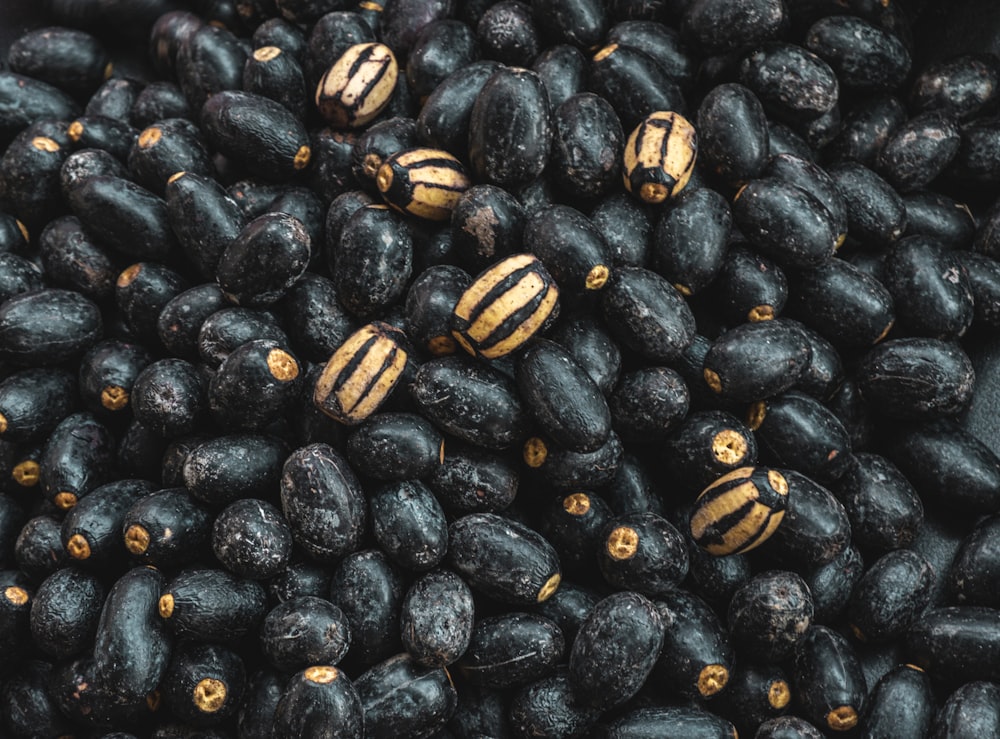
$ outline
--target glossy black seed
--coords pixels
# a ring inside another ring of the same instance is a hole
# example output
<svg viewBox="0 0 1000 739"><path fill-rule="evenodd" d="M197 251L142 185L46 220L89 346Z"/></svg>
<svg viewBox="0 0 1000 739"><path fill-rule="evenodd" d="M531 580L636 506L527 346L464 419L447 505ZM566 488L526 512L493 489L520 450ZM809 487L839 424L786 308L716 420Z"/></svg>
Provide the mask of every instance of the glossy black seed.
<svg viewBox="0 0 1000 739"><path fill-rule="evenodd" d="M748 88L734 83L726 83L713 88L703 100L699 108L696 125L701 161L729 184L742 183L760 176L770 155L768 134L765 114L759 98Z"/></svg>
<svg viewBox="0 0 1000 739"><path fill-rule="evenodd" d="M445 668L429 668L420 665L404 652L384 661L359 676L354 682L364 710L365 734L374 737L393 737L404 729L413 736L430 736L443 727L454 712L457 699L456 692Z"/></svg>
<svg viewBox="0 0 1000 739"><path fill-rule="evenodd" d="M823 59L832 67L845 90L860 92L876 92L889 91L898 87L906 77L910 69L911 59L906 47L895 35L859 17L846 15L831 15L816 22L809 30L805 38L806 47Z"/></svg>
<svg viewBox="0 0 1000 739"><path fill-rule="evenodd" d="M623 703L637 693L651 673L662 644L665 626L661 614L655 605L640 594L632 592L620 592L609 596L595 605L581 626L573 642L569 657L569 681L579 696L594 706L607 709Z"/></svg>
<svg viewBox="0 0 1000 739"><path fill-rule="evenodd" d="M427 480L429 486L448 513L497 512L507 508L513 501L518 490L519 470L513 459L505 455L460 442L447 440L444 457Z"/></svg>
<svg viewBox="0 0 1000 739"><path fill-rule="evenodd" d="M734 658L734 646L715 612L702 599L681 590L675 590L659 596L655 602L665 627L664 642L652 676L656 685L692 697L710 698L726 688L729 682Z"/></svg>
<svg viewBox="0 0 1000 739"><path fill-rule="evenodd" d="M300 63L292 53L288 53L276 45L265 43L258 46L248 59L243 71L243 87L246 92L273 100L286 108L301 120L306 116L309 95L307 93L304 73ZM304 47L304 39L300 36L300 40Z"/></svg>
<svg viewBox="0 0 1000 739"><path fill-rule="evenodd" d="M217 368L234 350L251 341L267 339L287 345L288 338L274 315L265 311L246 308L225 307L206 318L198 332L198 354L211 368Z"/></svg>
<svg viewBox="0 0 1000 739"><path fill-rule="evenodd" d="M768 661L779 661L791 656L796 646L803 638L813 618L813 601L805 582L795 573L783 571L769 571L757 575L734 593L728 609L728 622L735 643L749 655Z"/></svg>
<svg viewBox="0 0 1000 739"><path fill-rule="evenodd" d="M948 587L957 604L966 605L996 607L1000 602L996 590L998 557L994 536L998 528L998 520L994 515L979 522L971 532L964 538L947 575Z"/></svg>
<svg viewBox="0 0 1000 739"><path fill-rule="evenodd" d="M480 91L472 108L469 125L468 156L476 176L488 183L506 187L524 184L540 175L549 157L551 142L550 106L540 77L530 70L501 68L493 72Z"/></svg>
<svg viewBox="0 0 1000 739"><path fill-rule="evenodd" d="M479 51L475 32L465 24L457 20L449 19L436 21L425 26L418 37L407 61L406 75L412 92L417 99L423 100L436 89L439 84L453 72L464 67L479 58Z"/></svg>
<svg viewBox="0 0 1000 739"><path fill-rule="evenodd" d="M156 335L158 318L164 306L189 286L187 281L179 273L155 262L139 262L128 267L119 274L115 286L115 303L128 330L137 338Z"/></svg>
<svg viewBox="0 0 1000 739"><path fill-rule="evenodd" d="M303 596L282 603L271 610L264 619L260 633L261 649L266 659L279 670L290 672L312 665L333 665L339 663L348 650L351 640L351 632L344 614L337 606L324 599L311 596Z"/></svg>
<svg viewBox="0 0 1000 739"><path fill-rule="evenodd" d="M72 291L49 288L13 296L0 306L0 357L18 364L35 366L59 363L78 356L100 339L103 333L103 323L97 306L84 296Z"/></svg>
<svg viewBox="0 0 1000 739"><path fill-rule="evenodd" d="M491 513L469 514L454 521L449 528L449 543L448 560L452 567L465 577L474 589L504 602L526 605L543 602L557 590L561 577L557 554L550 544L539 534L524 525Z"/></svg>
<svg viewBox="0 0 1000 739"><path fill-rule="evenodd" d="M301 278L308 265L312 250L311 240L302 222L293 216L279 212L265 214L247 224L222 252L216 270L216 278L227 299L238 305L259 307L277 302Z"/></svg>
<svg viewBox="0 0 1000 739"><path fill-rule="evenodd" d="M208 404L212 417L220 427L233 431L263 428L283 414L290 398L294 397L301 368L297 360L276 341L266 340L255 340L242 345L229 354L212 377L208 385ZM248 397L255 397L255 403L251 406L244 401Z"/></svg>
<svg viewBox="0 0 1000 739"><path fill-rule="evenodd" d="M229 505L217 516L213 525L212 546L214 555L226 569L242 577L258 580L268 579L282 572L290 561L292 546L292 534L280 511L268 501L245 498Z"/></svg>
<svg viewBox="0 0 1000 739"><path fill-rule="evenodd" d="M345 674L336 668L328 665L315 665L307 668L290 679L274 709L273 720L274 731L273 735L279 739L316 738L332 736L357 739L363 736L364 716L362 705L356 689ZM330 723L336 724L336 734L331 734Z"/></svg>
<svg viewBox="0 0 1000 739"><path fill-rule="evenodd" d="M636 48L612 43L599 50L591 59L588 86L590 90L607 100L615 110L624 130L631 131L645 118L651 114L662 111L673 111L683 114L687 107L680 87L666 74L653 57Z"/></svg>
<svg viewBox="0 0 1000 739"><path fill-rule="evenodd" d="M836 183L839 191L847 206L848 224L848 233L863 244L872 247L889 246L904 234L906 223L906 211L902 199L890 185L872 170L860 163L848 161L829 167L827 171Z"/></svg>
<svg viewBox="0 0 1000 739"><path fill-rule="evenodd" d="M547 92L552 109L556 109L571 97L584 91L586 87L588 62L583 53L576 47L566 44L559 44L544 50L536 56L531 68L539 75Z"/></svg>
<svg viewBox="0 0 1000 739"><path fill-rule="evenodd" d="M204 419L206 409L205 380L195 365L181 359L163 359L148 365L138 376L133 385L130 402L136 418L147 427L165 437L172 438L195 432Z"/></svg>
<svg viewBox="0 0 1000 739"><path fill-rule="evenodd" d="M857 655L846 638L824 626L814 625L806 633L796 648L792 671L793 687L805 712L814 723L835 731L846 731L857 725L867 692L865 680Z"/></svg>
<svg viewBox="0 0 1000 739"><path fill-rule="evenodd" d="M195 726L210 726L219 724L235 714L240 704L246 681L245 667L242 658L234 651L226 647L214 644L200 644L188 642L179 644L163 677L162 695L166 706L176 718Z"/></svg>
<svg viewBox="0 0 1000 739"><path fill-rule="evenodd" d="M607 736L611 739L623 739L628 736L637 739L652 739L652 737L667 736L694 735L722 739L734 736L736 731L733 724L712 712L696 707L647 707L636 709L616 720L609 726Z"/></svg>
<svg viewBox="0 0 1000 739"><path fill-rule="evenodd" d="M790 290L788 312L813 329L837 348L844 350L865 348L882 340L895 323L896 311L892 294L883 283L843 259L831 259L816 268L795 273L794 287Z"/></svg>
<svg viewBox="0 0 1000 739"><path fill-rule="evenodd" d="M799 46L781 42L773 42L764 45L746 56L739 65L740 81L754 92L766 108L782 119L796 121L805 121L817 118L830 111L837 102L839 95L839 85L833 70L821 58Z"/></svg>
<svg viewBox="0 0 1000 739"><path fill-rule="evenodd" d="M731 324L769 320L781 314L788 297L788 281L784 272L775 262L738 243L730 246L719 269L716 280L708 290L723 319Z"/></svg>
<svg viewBox="0 0 1000 739"><path fill-rule="evenodd" d="M784 566L799 572L817 567L834 559L847 548L851 540L851 530L849 520L844 507L829 490L802 474L792 470L783 471L788 487L788 505L783 521L769 542L767 551Z"/></svg>
<svg viewBox="0 0 1000 739"><path fill-rule="evenodd" d="M38 587L31 605L31 635L38 647L48 656L57 659L65 659L84 652L95 636L106 591L98 576L77 567L65 567L50 574Z"/></svg>
<svg viewBox="0 0 1000 739"><path fill-rule="evenodd" d="M653 513L631 513L614 517L605 525L597 557L601 573L607 583L622 590L632 590L650 597L657 597L675 588L686 576L689 565L687 547L682 535L669 521Z"/></svg>
<svg viewBox="0 0 1000 739"><path fill-rule="evenodd" d="M212 517L210 512L200 504L182 488L171 488L152 493L134 503L124 516L121 529L126 549L140 562L161 566L182 566L198 559L208 552L211 534Z"/></svg>
<svg viewBox="0 0 1000 739"><path fill-rule="evenodd" d="M294 540L318 561L334 561L358 548L367 518L365 501L361 493L360 486L345 459L331 447L325 444L315 444L296 450L284 463L281 481L281 493L282 509L291 528Z"/></svg>
<svg viewBox="0 0 1000 739"><path fill-rule="evenodd" d="M905 235L921 234L933 237L949 248L967 248L971 245L976 229L976 224L967 206L943 194L928 191L905 194L904 203L907 214L907 223Z"/></svg>
<svg viewBox="0 0 1000 739"><path fill-rule="evenodd" d="M511 699L510 710L510 722L516 734L523 737L540 736L570 736L584 732L598 720L601 711L589 702L578 697L575 689L565 672L561 671L554 675L538 680L518 690Z"/></svg>
<svg viewBox="0 0 1000 739"><path fill-rule="evenodd" d="M11 373L0 383L0 438L9 442L41 442L67 416L77 407L77 384L72 374L61 368L34 368Z"/></svg>
<svg viewBox="0 0 1000 739"><path fill-rule="evenodd" d="M1000 627L995 608L965 606L930 609L912 625L905 638L904 653L910 661L932 675L936 684L951 688L976 680L997 680L998 655L1000 651Z"/></svg>
<svg viewBox="0 0 1000 739"><path fill-rule="evenodd" d="M329 599L343 611L351 630L351 644L346 660L365 669L401 650L399 623L402 605L406 589L402 573L381 550L371 549L351 554L343 558L334 571L330 586Z"/></svg>
<svg viewBox="0 0 1000 739"><path fill-rule="evenodd" d="M655 361L668 362L677 359L692 341L694 334L694 320L690 309L675 288L665 279L656 273L640 268L625 267L616 270L602 297L602 310L613 336L630 348Z"/></svg>
<svg viewBox="0 0 1000 739"><path fill-rule="evenodd" d="M812 724L805 720L796 716L785 716L768 720L759 726L754 739L820 739L825 735Z"/></svg>
<svg viewBox="0 0 1000 739"><path fill-rule="evenodd" d="M985 106L995 99L997 84L1000 80L1000 71L992 58L975 54L966 54L935 62L926 66L914 79L910 93L910 103L918 111L946 109L962 120L974 117Z"/></svg>
<svg viewBox="0 0 1000 739"><path fill-rule="evenodd" d="M382 549L395 563L408 570L418 572L427 571L441 562L449 545L448 526L443 510L429 488L418 480L385 483L370 491L369 498L372 532Z"/></svg>
<svg viewBox="0 0 1000 739"><path fill-rule="evenodd" d="M401 639L404 647L417 663L430 667L445 667L455 662L466 652L473 634L474 606L472 593L461 577L448 570L438 570L426 574L417 579L409 589L403 601L400 622Z"/></svg>
<svg viewBox="0 0 1000 739"><path fill-rule="evenodd" d="M931 724L929 736L936 737L952 736L967 731L981 732L986 735L1000 731L1000 691L992 682L974 681L966 684L956 690L948 697Z"/></svg>
<svg viewBox="0 0 1000 739"><path fill-rule="evenodd" d="M550 165L550 176L562 190L573 196L584 198L595 198L609 193L618 180L625 137L616 113L607 101L592 93L581 93L568 98L553 110L553 138Z"/></svg>
<svg viewBox="0 0 1000 739"><path fill-rule="evenodd" d="M234 576L223 569L184 569L165 586L157 604L158 611L168 630L176 637L204 642L232 642L256 631L266 612L266 592L259 583Z"/></svg>
<svg viewBox="0 0 1000 739"><path fill-rule="evenodd" d="M89 232L113 249L132 258L162 261L170 258L176 249L176 241L170 226L166 203L151 192L128 180L112 175L98 175L87 179L72 189L68 196L71 210Z"/></svg>
<svg viewBox="0 0 1000 739"><path fill-rule="evenodd" d="M792 386L806 370L811 359L811 351L808 341L793 322L773 320L740 325L726 332L712 344L704 360L704 377L711 390L724 398L745 401L755 401L776 395Z"/></svg>
<svg viewBox="0 0 1000 739"><path fill-rule="evenodd" d="M608 30L607 42L637 48L652 57L670 78L674 80L685 90L689 88L696 76L696 64L688 50L683 43L679 32L672 27L654 21L637 19L620 21Z"/></svg>
<svg viewBox="0 0 1000 739"><path fill-rule="evenodd" d="M938 242L926 236L911 236L903 238L889 251L882 267L882 281L892 295L900 327L912 335L926 336L943 339L959 338L964 334L974 317L973 297L968 276L953 252L947 250Z"/></svg>
<svg viewBox="0 0 1000 739"><path fill-rule="evenodd" d="M617 434L613 430L602 447L593 452L572 452L538 436L530 437L525 443L522 449L522 458L529 467L539 469L545 482L560 490L569 491L575 489L599 489L611 483L623 460L624 448Z"/></svg>
<svg viewBox="0 0 1000 739"><path fill-rule="evenodd" d="M926 505L945 506L947 510L963 514L996 512L998 503L997 486L1000 482L1000 461L991 449L952 421L943 419L905 426L885 441L885 454L912 484Z"/></svg>
<svg viewBox="0 0 1000 739"><path fill-rule="evenodd" d="M707 54L721 54L747 47L755 46L776 36L787 21L785 5L775 0L740 0L736 2L726 2L722 0L697 0L684 9L681 26L685 39L703 49Z"/></svg>
<svg viewBox="0 0 1000 739"><path fill-rule="evenodd" d="M129 151L127 161L130 174L138 183L160 197L164 197L166 186L173 175L180 172L189 172L211 178L215 173L207 148L198 129L186 120L175 119L156 122L139 133Z"/></svg>
<svg viewBox="0 0 1000 739"><path fill-rule="evenodd" d="M841 129L836 138L827 147L836 160L853 160L869 167L873 166L879 153L894 130L907 120L905 107L899 99L887 94L870 96L856 104L844 118Z"/></svg>
<svg viewBox="0 0 1000 739"><path fill-rule="evenodd" d="M839 478L851 449L850 439L839 419L820 402L800 392L790 391L781 395L753 404L748 412L748 425L753 430L760 449L760 460L766 464L793 468L819 480L829 481Z"/></svg>
<svg viewBox="0 0 1000 739"><path fill-rule="evenodd" d="M791 182L773 177L751 181L737 193L732 207L734 224L756 250L786 266L805 268L818 266L833 255L842 239L842 233L830 212L818 198Z"/></svg>
<svg viewBox="0 0 1000 739"><path fill-rule="evenodd" d="M242 73L248 54L236 36L225 28L206 23L194 31L180 43L176 58L176 78L193 111L200 111L207 99L217 93L227 90L235 91L242 89Z"/></svg>
<svg viewBox="0 0 1000 739"><path fill-rule="evenodd" d="M846 615L853 634L861 641L875 643L891 640L902 635L929 604L937 574L930 562L922 556L910 550L903 549L889 552L872 564L856 585Z"/></svg>
<svg viewBox="0 0 1000 739"><path fill-rule="evenodd" d="M885 674L873 687L869 695L859 724L865 735L875 739L887 739L900 731L915 736L926 735L934 713L934 700L930 678L923 670L913 665L897 665Z"/></svg>
<svg viewBox="0 0 1000 739"><path fill-rule="evenodd" d="M869 453L856 453L847 459L844 471L834 490L846 509L851 525L853 539L860 546L878 551L883 551L906 547L915 542L924 518L923 505L912 485L893 464L883 457Z"/></svg>
<svg viewBox="0 0 1000 739"><path fill-rule="evenodd" d="M455 356L431 360L420 367L410 388L414 400L424 415L445 431L471 443L490 449L504 449L519 441L527 432L527 413L517 394L515 385L510 378L497 370L476 363L465 357Z"/></svg>
<svg viewBox="0 0 1000 739"><path fill-rule="evenodd" d="M928 419L936 417L958 415L971 400L974 383L974 371L970 360L957 344L936 339L904 338L884 342L867 353L859 369L857 380L867 402L878 412L892 418L905 419Z"/></svg>
<svg viewBox="0 0 1000 739"><path fill-rule="evenodd" d="M114 450L114 440L109 430L88 413L75 413L62 420L49 436L38 462L40 469L39 481L42 493L63 511L70 509L87 493L111 480Z"/></svg>
<svg viewBox="0 0 1000 739"><path fill-rule="evenodd" d="M570 353L554 342L540 341L530 346L518 359L515 376L521 397L530 409L537 423L558 444L574 452L592 452L604 445L611 431L612 415L600 390Z"/></svg>
<svg viewBox="0 0 1000 739"><path fill-rule="evenodd" d="M340 302L353 314L359 317L367 317L384 310L403 296L412 270L413 252L413 241L410 228L400 216L384 205L369 205L356 210L344 223L338 244L334 251L336 268L333 274L334 282Z"/></svg>
<svg viewBox="0 0 1000 739"><path fill-rule="evenodd" d="M901 192L912 191L926 186L945 170L957 153L960 145L960 132L956 121L948 113L933 111L916 116L895 130L880 152L875 165L881 174Z"/></svg>
<svg viewBox="0 0 1000 739"><path fill-rule="evenodd" d="M707 188L687 189L671 201L669 208L660 218L652 238L652 256L656 271L668 280L685 296L697 293L709 285L722 268L726 257L732 219L729 206L721 195Z"/></svg>
<svg viewBox="0 0 1000 739"><path fill-rule="evenodd" d="M166 673L172 652L172 641L157 611L157 605L163 585L163 577L158 571L148 568L133 568L122 576L110 589L99 620L94 645L94 672L99 679L101 688L122 700L142 700L159 685Z"/></svg>

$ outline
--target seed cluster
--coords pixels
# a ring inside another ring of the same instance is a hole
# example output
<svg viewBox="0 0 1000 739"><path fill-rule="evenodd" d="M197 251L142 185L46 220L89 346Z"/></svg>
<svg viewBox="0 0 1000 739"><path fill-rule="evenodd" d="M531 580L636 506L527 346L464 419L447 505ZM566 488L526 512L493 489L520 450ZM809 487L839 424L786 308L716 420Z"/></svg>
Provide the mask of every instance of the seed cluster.
<svg viewBox="0 0 1000 739"><path fill-rule="evenodd" d="M540 737L891 737L1000 736L1000 457L958 423L976 389L968 348L1000 328L1000 58L968 54L924 65L913 38L925 16L896 2L789 0L503 0L499 2L436 0L219 0L181 11L169 0L51 2L48 27L26 33L10 47L0 86L0 736L246 739ZM142 40L154 73L144 81L118 75L103 41L116 34Z"/></svg>

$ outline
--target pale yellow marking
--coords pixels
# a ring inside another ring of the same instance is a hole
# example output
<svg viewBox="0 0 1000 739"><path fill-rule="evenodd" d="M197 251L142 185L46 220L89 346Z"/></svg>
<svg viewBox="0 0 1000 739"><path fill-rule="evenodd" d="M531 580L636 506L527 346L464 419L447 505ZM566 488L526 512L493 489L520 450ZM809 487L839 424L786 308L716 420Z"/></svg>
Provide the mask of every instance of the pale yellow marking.
<svg viewBox="0 0 1000 739"><path fill-rule="evenodd" d="M712 446L713 455L720 463L730 466L740 463L745 458L748 448L746 440L742 434L732 429L723 429L713 437Z"/></svg>
<svg viewBox="0 0 1000 739"><path fill-rule="evenodd" d="M125 545L129 552L136 555L142 555L148 548L151 538L148 531L142 526L138 524L133 524L127 530L124 535Z"/></svg>
<svg viewBox="0 0 1000 739"><path fill-rule="evenodd" d="M553 595L558 588L561 581L561 575L557 572L547 580L540 590L537 596L537 602L539 603L543 602Z"/></svg>
<svg viewBox="0 0 1000 739"><path fill-rule="evenodd" d="M584 493L574 493L564 498L563 505L565 511L574 516L580 516L584 515L590 510L591 504L589 496Z"/></svg>
<svg viewBox="0 0 1000 739"><path fill-rule="evenodd" d="M525 253L511 256L498 263L483 273L467 288L458 301L454 310L454 314L461 319L468 320L472 312L479 304L485 295L510 274L538 261L533 255Z"/></svg>
<svg viewBox="0 0 1000 739"><path fill-rule="evenodd" d="M706 504L697 505L691 519L691 532L695 539L699 539L705 534L707 530L715 525L724 517L736 511L748 502L757 499L758 495L757 489L753 482L748 481L734 487ZM702 495L712 490L710 487Z"/></svg>
<svg viewBox="0 0 1000 739"><path fill-rule="evenodd" d="M227 695L226 685L222 681L212 678L203 678L195 687L193 691L193 703L202 713L215 713L224 705Z"/></svg>
<svg viewBox="0 0 1000 739"><path fill-rule="evenodd" d="M70 537L66 545L66 550L74 559L83 560L88 559L91 555L91 549L88 541L83 535L78 533Z"/></svg>
<svg viewBox="0 0 1000 739"><path fill-rule="evenodd" d="M37 484L40 478L40 466L35 460L25 460L15 466L12 472L12 476L18 484L24 487L31 487Z"/></svg>
<svg viewBox="0 0 1000 739"><path fill-rule="evenodd" d="M282 51L279 47L273 46L265 46L254 50L253 57L256 61L263 62L271 61L281 55Z"/></svg>
<svg viewBox="0 0 1000 739"><path fill-rule="evenodd" d="M328 684L335 681L339 676L339 672L337 668L329 665L320 665L307 668L304 672L303 678L316 684Z"/></svg>
<svg viewBox="0 0 1000 739"><path fill-rule="evenodd" d="M130 285L135 280L142 270L142 263L136 263L122 270L116 282L117 287L124 288Z"/></svg>
<svg viewBox="0 0 1000 739"><path fill-rule="evenodd" d="M631 559L637 553L639 544L639 536L635 529L628 526L619 526L612 530L606 541L606 549L610 557L616 561L621 561Z"/></svg>
<svg viewBox="0 0 1000 739"><path fill-rule="evenodd" d="M159 127L151 126L142 131L138 139L138 144L141 149L147 149L155 145L161 138L163 132Z"/></svg>
<svg viewBox="0 0 1000 739"><path fill-rule="evenodd" d="M558 300L558 290L553 283L548 289L537 309L506 338L485 349L481 350L480 354L487 359L494 359L507 354L521 346L539 330L553 311Z"/></svg>
<svg viewBox="0 0 1000 739"><path fill-rule="evenodd" d="M129 401L129 392L120 386L111 385L104 388L101 393L101 403L104 408L113 411L118 411L125 407Z"/></svg>

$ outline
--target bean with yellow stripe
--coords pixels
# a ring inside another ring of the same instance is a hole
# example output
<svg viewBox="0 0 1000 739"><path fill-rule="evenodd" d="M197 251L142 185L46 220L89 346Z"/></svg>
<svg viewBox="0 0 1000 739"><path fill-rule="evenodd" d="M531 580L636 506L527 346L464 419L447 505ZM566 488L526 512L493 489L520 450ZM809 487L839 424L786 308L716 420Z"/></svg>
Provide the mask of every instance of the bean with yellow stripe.
<svg viewBox="0 0 1000 739"><path fill-rule="evenodd" d="M492 359L511 353L523 345L557 315L560 291L539 259L529 254L516 254L494 265L479 275L462 295L454 308L452 334L461 346L472 355Z"/></svg>
<svg viewBox="0 0 1000 739"><path fill-rule="evenodd" d="M420 148L396 153L388 158L378 169L376 183L380 192L387 203L398 211L434 221L448 221L459 198L472 184L460 161L446 151L428 148Z"/></svg>
<svg viewBox="0 0 1000 739"><path fill-rule="evenodd" d="M691 513L690 524L691 535L696 543L711 554L721 556L748 551L760 545L771 536L782 522L787 505L789 485L782 472L764 467L742 467L723 476L707 487L699 496Z"/></svg>
<svg viewBox="0 0 1000 739"><path fill-rule="evenodd" d="M402 332L386 323L376 321L366 325L354 333L334 352L317 380L313 396L315 405L327 415L346 425L355 425L363 421L380 407L398 383L406 367L408 355L403 347L406 337Z"/></svg>
<svg viewBox="0 0 1000 739"><path fill-rule="evenodd" d="M389 102L394 92L398 75L398 65L392 51L388 46L378 43L365 43L352 46L325 72L317 87L315 101L320 114L332 127L343 129L362 127L379 115Z"/></svg>
<svg viewBox="0 0 1000 739"><path fill-rule="evenodd" d="M680 114L670 111L657 111L649 115L633 130L626 143L624 154L623 178L626 189L644 202L660 203L679 193L687 184L693 171L697 153L697 136L693 125Z"/></svg>

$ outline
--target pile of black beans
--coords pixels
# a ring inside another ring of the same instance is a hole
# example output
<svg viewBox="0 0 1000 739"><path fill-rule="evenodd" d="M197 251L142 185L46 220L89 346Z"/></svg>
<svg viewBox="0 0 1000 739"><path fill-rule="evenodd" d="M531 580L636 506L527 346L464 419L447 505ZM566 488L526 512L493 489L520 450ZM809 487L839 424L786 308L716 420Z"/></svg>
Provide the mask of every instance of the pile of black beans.
<svg viewBox="0 0 1000 739"><path fill-rule="evenodd" d="M880 0L271 0L50 0L47 26L17 39L0 76L0 736L66 738L577 737L697 739L847 736L905 739L1000 736L1000 458L960 423L976 387L966 350L1000 330L1000 58L973 53L918 65L913 29L923 3ZM118 75L108 48L139 38L152 70L147 80Z"/></svg>

